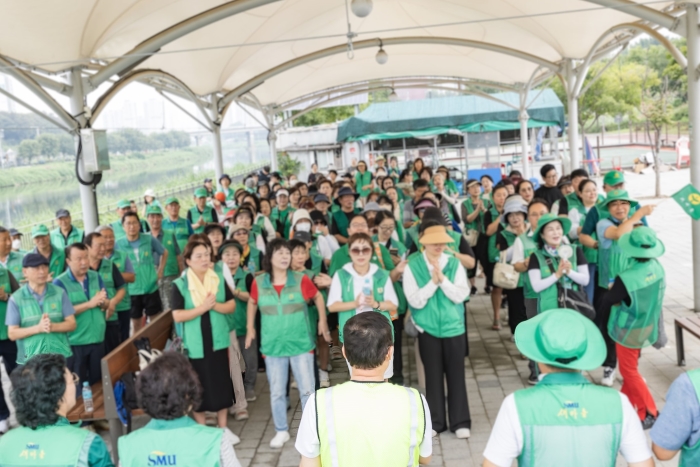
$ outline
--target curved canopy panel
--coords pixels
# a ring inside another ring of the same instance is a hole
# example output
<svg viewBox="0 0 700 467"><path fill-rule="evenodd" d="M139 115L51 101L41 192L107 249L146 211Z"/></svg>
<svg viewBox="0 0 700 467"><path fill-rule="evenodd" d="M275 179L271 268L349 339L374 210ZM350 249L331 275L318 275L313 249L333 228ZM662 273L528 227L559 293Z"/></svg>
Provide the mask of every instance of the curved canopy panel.
<svg viewBox="0 0 700 467"><path fill-rule="evenodd" d="M117 1L81 0L0 0L0 55L49 71L60 71L92 61L91 68L98 70L160 32L210 10L242 5L242 11L234 15L224 13L162 46L156 55L140 57L138 68L162 70L178 78L199 95L233 90L266 72L300 57L308 56L308 60L256 84L252 91L263 105L278 103L330 86L370 79L423 75L465 77L510 84L526 82L539 65L507 50L522 52L547 62L558 63L565 58L583 59L601 34L616 25L640 20L628 10L605 9L603 0L374 0L374 9L366 18L349 17L353 32L359 34L353 41L386 40L408 37L451 38L481 43L486 46L446 45L416 43L384 46L390 58L387 64L380 65L373 59L378 47L357 50L351 61L345 51L347 27L345 0L121 0ZM661 11L674 4L670 2L645 2L644 8ZM336 54L318 59L312 54L336 46L342 46Z"/></svg>

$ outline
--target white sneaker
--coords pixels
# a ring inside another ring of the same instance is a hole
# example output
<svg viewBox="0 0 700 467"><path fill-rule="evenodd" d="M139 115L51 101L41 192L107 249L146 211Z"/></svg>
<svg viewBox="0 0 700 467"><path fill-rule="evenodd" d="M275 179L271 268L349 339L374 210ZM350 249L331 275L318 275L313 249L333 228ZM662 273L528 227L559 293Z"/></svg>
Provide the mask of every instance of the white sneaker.
<svg viewBox="0 0 700 467"><path fill-rule="evenodd" d="M466 428L459 428L461 429L457 429L455 433L457 438L460 439L469 439L471 434L470 429Z"/></svg>
<svg viewBox="0 0 700 467"><path fill-rule="evenodd" d="M224 437L233 447L241 442L240 438L236 435L235 435L228 427L224 429Z"/></svg>
<svg viewBox="0 0 700 467"><path fill-rule="evenodd" d="M438 435L437 431L436 430L432 430L432 437L437 437Z"/></svg>
<svg viewBox="0 0 700 467"><path fill-rule="evenodd" d="M331 387L330 386L329 375L327 371L321 370L319 370L320 383L320 387L325 388Z"/></svg>
<svg viewBox="0 0 700 467"><path fill-rule="evenodd" d="M0 434L3 434L8 432L9 430L9 420L7 419L0 421Z"/></svg>
<svg viewBox="0 0 700 467"><path fill-rule="evenodd" d="M603 377L600 384L604 386L611 387L613 386L614 381L615 369L611 367L603 367Z"/></svg>
<svg viewBox="0 0 700 467"><path fill-rule="evenodd" d="M298 391L298 385L296 381L292 381L290 385L290 387L293 389L297 389Z"/></svg>
<svg viewBox="0 0 700 467"><path fill-rule="evenodd" d="M278 431L270 442L270 448L282 448L285 443L290 440L290 436L288 431Z"/></svg>

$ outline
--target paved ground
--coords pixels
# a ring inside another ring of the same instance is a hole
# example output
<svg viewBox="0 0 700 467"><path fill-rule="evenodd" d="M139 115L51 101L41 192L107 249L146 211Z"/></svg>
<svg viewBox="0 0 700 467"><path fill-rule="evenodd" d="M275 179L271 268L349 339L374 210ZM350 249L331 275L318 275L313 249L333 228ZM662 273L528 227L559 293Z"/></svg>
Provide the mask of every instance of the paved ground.
<svg viewBox="0 0 700 467"><path fill-rule="evenodd" d="M478 293L470 302L468 317L468 333L470 341L470 355L465 361L466 381L472 418L472 437L468 440L458 440L452 433L444 433L434 439L433 466L480 466L490 431L503 399L507 395L526 386L528 373L527 365L511 341L507 326L500 332L491 331L490 304L488 296ZM666 253L662 259L667 275L667 291L664 307L664 319L669 337L669 345L660 351L650 348L643 351L639 367L662 411L668 385L684 370L676 366L675 341L672 321L677 317L691 315L693 306L692 265L690 238L690 219L673 200L664 200L648 221L656 229L666 246ZM274 433L269 403L269 391L265 375L260 373L256 390L259 399L249 405L250 419L245 422L230 421L229 427L243 439L235 450L243 466L297 466L300 458L292 446L301 415L297 391L292 390L291 431L293 438L283 449L271 449L268 444ZM644 203L659 203L660 199L651 199L654 185L653 175L647 176L628 174L628 190ZM689 182L689 171L663 173L662 193L667 197ZM687 369L700 366L700 342L692 338L686 338ZM335 368L331 375L332 383L339 383L347 379L347 369L343 361L334 361ZM411 384L417 387L411 343L405 347L404 361L408 361L406 370L410 372ZM601 379L601 369L587 374L595 383ZM676 460L657 465L677 466ZM136 426L145 423L144 419L136 421ZM627 465L621 459L618 465ZM621 387L618 379L615 388Z"/></svg>

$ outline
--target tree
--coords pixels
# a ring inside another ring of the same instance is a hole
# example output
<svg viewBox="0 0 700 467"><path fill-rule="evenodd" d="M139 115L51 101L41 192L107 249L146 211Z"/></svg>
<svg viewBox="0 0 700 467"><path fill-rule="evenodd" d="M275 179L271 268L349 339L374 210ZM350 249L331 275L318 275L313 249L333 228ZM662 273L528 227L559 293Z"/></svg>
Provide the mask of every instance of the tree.
<svg viewBox="0 0 700 467"><path fill-rule="evenodd" d="M41 149L40 144L33 140L24 140L19 144L18 151L18 156L28 164L30 164L33 158L38 157L41 153Z"/></svg>
<svg viewBox="0 0 700 467"><path fill-rule="evenodd" d="M76 151L75 142L73 137L65 133L60 133L58 136L59 149L59 153L65 155L73 155Z"/></svg>
<svg viewBox="0 0 700 467"><path fill-rule="evenodd" d="M301 162L293 159L286 152L282 152L284 153L278 154L278 169L284 177L288 177L291 175L298 175L301 166Z"/></svg>
<svg viewBox="0 0 700 467"><path fill-rule="evenodd" d="M57 135L45 133L40 135L36 140L40 147L40 154L48 158L56 157L59 153L59 139Z"/></svg>
<svg viewBox="0 0 700 467"><path fill-rule="evenodd" d="M339 106L337 107L329 107L319 108L309 112L301 116L294 121L294 125L304 127L338 122L354 116L354 106ZM299 113L299 111L293 111L292 114L294 115Z"/></svg>

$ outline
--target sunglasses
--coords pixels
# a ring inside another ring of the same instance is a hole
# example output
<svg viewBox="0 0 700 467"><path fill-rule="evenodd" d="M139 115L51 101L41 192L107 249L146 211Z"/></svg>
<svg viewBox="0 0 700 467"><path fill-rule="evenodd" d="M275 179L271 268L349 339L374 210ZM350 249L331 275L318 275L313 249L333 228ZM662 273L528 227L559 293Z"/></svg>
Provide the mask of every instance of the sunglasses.
<svg viewBox="0 0 700 467"><path fill-rule="evenodd" d="M350 249L351 254L355 255L362 256L370 254L371 250L370 248L366 247L364 248L354 248Z"/></svg>
<svg viewBox="0 0 700 467"><path fill-rule="evenodd" d="M319 220L314 222L314 225L325 225L325 222L321 220Z"/></svg>

